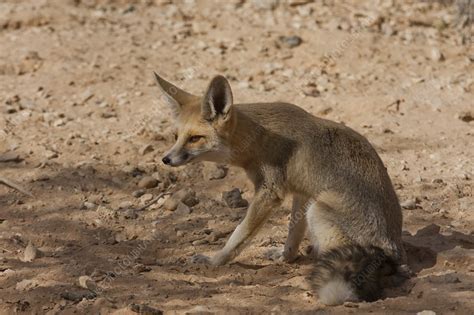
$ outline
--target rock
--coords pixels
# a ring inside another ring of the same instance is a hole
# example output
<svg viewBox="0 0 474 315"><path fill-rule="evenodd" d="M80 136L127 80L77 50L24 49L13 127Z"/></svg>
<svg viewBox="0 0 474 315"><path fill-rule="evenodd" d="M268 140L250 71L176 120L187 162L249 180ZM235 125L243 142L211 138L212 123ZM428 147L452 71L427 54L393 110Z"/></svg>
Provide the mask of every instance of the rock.
<svg viewBox="0 0 474 315"><path fill-rule="evenodd" d="M241 193L241 192L238 188L234 188L233 190L225 192L222 194L222 198L227 205L231 208L235 208L246 207L248 206L248 201L242 198Z"/></svg>
<svg viewBox="0 0 474 315"><path fill-rule="evenodd" d="M278 47L282 46L288 48L294 48L300 46L303 41L301 37L294 35L292 36L279 36L278 39L277 43L276 43Z"/></svg>
<svg viewBox="0 0 474 315"><path fill-rule="evenodd" d="M146 155L148 153L152 152L154 149L152 145L151 144L147 144L145 145L139 149L139 154L142 155Z"/></svg>
<svg viewBox="0 0 474 315"><path fill-rule="evenodd" d="M321 93L317 87L316 84L312 83L314 84L308 84L307 86L303 87L302 92L305 96L315 97L319 97L321 94Z"/></svg>
<svg viewBox="0 0 474 315"><path fill-rule="evenodd" d="M251 0L251 3L256 7L260 9L267 10L273 10L279 5L280 1L281 0Z"/></svg>
<svg viewBox="0 0 474 315"><path fill-rule="evenodd" d="M188 188L186 188L177 192L171 196L165 201L163 205L166 210L168 210L172 211L176 210L179 204L180 201L189 207L192 207L198 203L199 203L199 201L196 197L196 193L192 190Z"/></svg>
<svg viewBox="0 0 474 315"><path fill-rule="evenodd" d="M144 195L146 191L144 189L141 189L134 191L132 194L133 197L138 198L139 198Z"/></svg>
<svg viewBox="0 0 474 315"><path fill-rule="evenodd" d="M141 204L145 204L149 202L153 199L153 194L147 193L140 197L140 202Z"/></svg>
<svg viewBox="0 0 474 315"><path fill-rule="evenodd" d="M60 297L64 299L75 302L79 302L84 299L94 299L97 295L96 293L91 291L87 289L88 290L83 289L85 290L69 291L61 292Z"/></svg>
<svg viewBox="0 0 474 315"><path fill-rule="evenodd" d="M118 209L127 209L133 207L133 203L130 201L125 201L121 202L118 206Z"/></svg>
<svg viewBox="0 0 474 315"><path fill-rule="evenodd" d="M149 306L144 304L130 304L129 307L130 310L134 312L139 314L154 315L162 315L163 313L164 312L160 310Z"/></svg>
<svg viewBox="0 0 474 315"><path fill-rule="evenodd" d="M16 284L15 289L19 291L26 291L38 286L38 282L30 279L24 279Z"/></svg>
<svg viewBox="0 0 474 315"><path fill-rule="evenodd" d="M83 105L95 95L88 89L81 94L79 98L79 104L82 105Z"/></svg>
<svg viewBox="0 0 474 315"><path fill-rule="evenodd" d="M139 181L138 186L140 188L149 189L157 187L159 182L158 181L158 180L150 176L145 176Z"/></svg>
<svg viewBox="0 0 474 315"><path fill-rule="evenodd" d="M206 180L215 180L225 178L227 174L228 170L228 168L223 165L217 165L213 163L209 163L204 166L203 171L203 175Z"/></svg>
<svg viewBox="0 0 474 315"><path fill-rule="evenodd" d="M86 289L93 290L91 291L95 291L97 290L97 286L95 282L91 277L87 276L80 276L78 281L80 286Z"/></svg>
<svg viewBox="0 0 474 315"><path fill-rule="evenodd" d="M418 237L429 236L438 235L440 230L440 226L436 224L431 224L429 225L424 227L420 229L416 232L416 236Z"/></svg>
<svg viewBox="0 0 474 315"><path fill-rule="evenodd" d="M25 249L23 259L24 262L30 262L39 257L40 255L40 251L30 242Z"/></svg>
<svg viewBox="0 0 474 315"><path fill-rule="evenodd" d="M410 210L416 209L417 204L416 203L416 199L410 199L400 203L401 207L405 209Z"/></svg>
<svg viewBox="0 0 474 315"><path fill-rule="evenodd" d="M418 315L435 315L437 314L433 311L429 310L424 310L415 314Z"/></svg>
<svg viewBox="0 0 474 315"><path fill-rule="evenodd" d="M175 213L181 215L188 215L192 212L191 208L182 202L179 202L179 203L176 209Z"/></svg>
<svg viewBox="0 0 474 315"><path fill-rule="evenodd" d="M19 154L11 151L8 152L0 154L0 163L13 162L17 163L22 161L23 160Z"/></svg>
<svg viewBox="0 0 474 315"><path fill-rule="evenodd" d="M135 210L131 209L124 210L122 214L125 219L131 219L131 220L139 218L138 217L138 215Z"/></svg>
<svg viewBox="0 0 474 315"><path fill-rule="evenodd" d="M83 203L81 208L84 209L90 210L95 208L96 206L96 204L92 202L86 201L84 202Z"/></svg>
<svg viewBox="0 0 474 315"><path fill-rule="evenodd" d="M464 112L462 112L457 115L457 118L463 121L468 123L474 120L474 116L472 112L466 111Z"/></svg>
<svg viewBox="0 0 474 315"><path fill-rule="evenodd" d="M459 278L456 273L457 272L453 272L451 273L440 275L436 275L430 276L429 275L428 280L430 283L439 284L446 284L459 283L461 282Z"/></svg>
<svg viewBox="0 0 474 315"><path fill-rule="evenodd" d="M434 47L431 50L430 55L432 60L435 61L443 61L444 59L444 57L442 53L438 48Z"/></svg>

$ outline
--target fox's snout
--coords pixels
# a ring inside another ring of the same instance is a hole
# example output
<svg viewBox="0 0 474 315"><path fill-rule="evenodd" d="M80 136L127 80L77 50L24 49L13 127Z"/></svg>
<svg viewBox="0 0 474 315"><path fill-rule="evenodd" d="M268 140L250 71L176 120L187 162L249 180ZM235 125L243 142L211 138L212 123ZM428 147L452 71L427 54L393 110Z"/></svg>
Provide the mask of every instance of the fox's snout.
<svg viewBox="0 0 474 315"><path fill-rule="evenodd" d="M173 166L180 166L186 164L189 160L190 157L188 153L174 154L172 152L167 154L162 158L162 162L166 165Z"/></svg>

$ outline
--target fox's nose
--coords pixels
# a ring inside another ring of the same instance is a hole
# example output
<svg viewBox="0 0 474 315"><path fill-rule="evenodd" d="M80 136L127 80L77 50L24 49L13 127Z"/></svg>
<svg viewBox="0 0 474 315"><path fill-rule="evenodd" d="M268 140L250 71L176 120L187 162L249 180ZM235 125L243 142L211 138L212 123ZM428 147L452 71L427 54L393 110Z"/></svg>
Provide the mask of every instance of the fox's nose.
<svg viewBox="0 0 474 315"><path fill-rule="evenodd" d="M162 158L162 162L167 165L170 164L171 160L168 156L166 156Z"/></svg>

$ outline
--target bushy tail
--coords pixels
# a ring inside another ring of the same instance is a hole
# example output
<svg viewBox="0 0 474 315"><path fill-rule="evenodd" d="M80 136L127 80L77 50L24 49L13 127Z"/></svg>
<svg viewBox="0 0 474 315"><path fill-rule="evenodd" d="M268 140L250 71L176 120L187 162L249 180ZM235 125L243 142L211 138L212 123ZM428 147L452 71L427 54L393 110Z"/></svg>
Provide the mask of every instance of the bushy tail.
<svg viewBox="0 0 474 315"><path fill-rule="evenodd" d="M318 258L313 275L313 283L317 290L320 300L327 305L338 305L348 301L374 301L381 297L382 291L381 278L396 272L396 263L391 259L385 255L382 249L373 246L367 247L363 247L355 245L351 245L333 249L321 254Z"/></svg>

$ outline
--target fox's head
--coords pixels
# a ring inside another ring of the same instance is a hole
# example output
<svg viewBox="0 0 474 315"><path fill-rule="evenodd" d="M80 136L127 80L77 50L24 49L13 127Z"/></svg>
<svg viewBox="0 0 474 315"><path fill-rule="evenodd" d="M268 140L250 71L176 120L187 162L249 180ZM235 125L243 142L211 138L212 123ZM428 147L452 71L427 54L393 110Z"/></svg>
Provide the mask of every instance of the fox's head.
<svg viewBox="0 0 474 315"><path fill-rule="evenodd" d="M174 145L165 155L162 159L163 163L172 166L180 166L192 161L206 161L223 162L230 158L230 151L227 143L235 125L232 113L232 108L233 100L231 88L227 80L222 76L217 76L212 79L203 97L193 95L184 91L165 80L155 73L156 80L163 94L163 99L172 107L176 120L176 141Z"/></svg>

